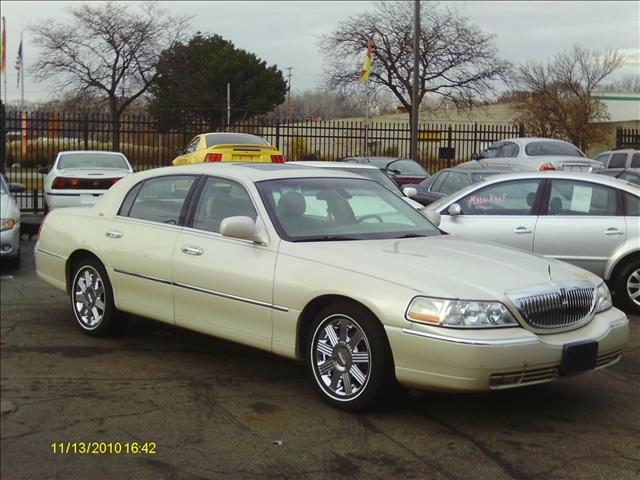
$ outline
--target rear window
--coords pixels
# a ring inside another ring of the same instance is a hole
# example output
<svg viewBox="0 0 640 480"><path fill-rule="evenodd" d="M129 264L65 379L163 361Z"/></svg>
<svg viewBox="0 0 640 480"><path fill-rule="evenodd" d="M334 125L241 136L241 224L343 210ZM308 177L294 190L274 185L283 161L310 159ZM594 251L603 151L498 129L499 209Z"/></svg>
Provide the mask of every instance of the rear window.
<svg viewBox="0 0 640 480"><path fill-rule="evenodd" d="M392 171L391 173L395 173L391 170L395 170L399 172L399 174L406 175L428 176L427 172L423 169L421 165L416 162L412 160L401 160L395 161L391 163L387 166L387 169Z"/></svg>
<svg viewBox="0 0 640 480"><path fill-rule="evenodd" d="M247 144L268 145L268 142L261 137L249 134L233 133L215 133L205 135L206 143L208 148L215 145L230 144Z"/></svg>
<svg viewBox="0 0 640 480"><path fill-rule="evenodd" d="M526 144L525 148L526 154L530 156L549 156L553 155L564 156L585 157L575 146L568 143L549 141L537 141Z"/></svg>
<svg viewBox="0 0 640 480"><path fill-rule="evenodd" d="M114 153L103 153L79 152L77 153L68 153L60 155L57 165L57 169L92 169L96 168L101 169L130 169L129 164L122 155Z"/></svg>
<svg viewBox="0 0 640 480"><path fill-rule="evenodd" d="M632 157L632 159L630 165L631 168L640 168L640 153L635 153Z"/></svg>

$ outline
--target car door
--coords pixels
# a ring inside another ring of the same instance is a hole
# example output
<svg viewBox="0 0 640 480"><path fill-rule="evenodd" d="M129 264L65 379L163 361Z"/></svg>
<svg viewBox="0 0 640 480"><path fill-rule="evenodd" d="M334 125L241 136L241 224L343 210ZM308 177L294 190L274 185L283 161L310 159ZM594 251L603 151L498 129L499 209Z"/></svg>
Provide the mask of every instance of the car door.
<svg viewBox="0 0 640 480"><path fill-rule="evenodd" d="M452 216L448 212L448 208L442 209L440 228L447 232L477 237L530 251L533 249L534 235L538 218L536 214L542 183L542 179L523 179L494 183L477 189L461 198L456 202L461 208L460 214Z"/></svg>
<svg viewBox="0 0 640 480"><path fill-rule="evenodd" d="M197 175L170 175L163 177L156 177L137 184L127 195L118 213L109 223L104 232L98 236L100 240L100 249L105 255L105 264L113 268L109 273L112 278L118 307L130 312L171 323L173 323L173 301L171 293L171 257L181 229L180 219L186 198L196 179Z"/></svg>
<svg viewBox="0 0 640 480"><path fill-rule="evenodd" d="M189 224L180 234L173 253L173 295L175 303L175 317L177 325L261 348L270 349L272 332L271 315L274 273L277 251L274 245L258 245L249 241L225 237L219 233L221 221L225 218L233 216L248 216L254 219L258 218L253 200L245 187L236 181L215 177L208 177L200 194Z"/></svg>
<svg viewBox="0 0 640 480"><path fill-rule="evenodd" d="M602 276L607 259L627 240L627 229L619 194L616 189L607 186L580 180L551 179L546 210L540 217L536 229L534 245L534 252L568 262L591 271L596 274Z"/></svg>

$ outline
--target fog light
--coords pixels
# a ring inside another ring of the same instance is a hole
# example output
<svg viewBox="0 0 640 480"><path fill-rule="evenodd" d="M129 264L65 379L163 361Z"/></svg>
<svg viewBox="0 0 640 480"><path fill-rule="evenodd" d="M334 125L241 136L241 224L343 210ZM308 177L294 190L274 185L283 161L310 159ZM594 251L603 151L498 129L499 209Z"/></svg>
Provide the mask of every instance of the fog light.
<svg viewBox="0 0 640 480"><path fill-rule="evenodd" d="M1 248L3 252L9 252L11 250L11 246L8 244L3 244Z"/></svg>

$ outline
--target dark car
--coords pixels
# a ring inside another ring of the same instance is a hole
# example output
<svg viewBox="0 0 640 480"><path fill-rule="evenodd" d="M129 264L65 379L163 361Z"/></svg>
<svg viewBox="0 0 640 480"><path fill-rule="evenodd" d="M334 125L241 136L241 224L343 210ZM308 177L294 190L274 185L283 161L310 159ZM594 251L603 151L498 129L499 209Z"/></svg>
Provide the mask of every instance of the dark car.
<svg viewBox="0 0 640 480"><path fill-rule="evenodd" d="M414 184L419 183L429 176L428 172L417 162L413 160L395 157L346 157L341 160L342 162L371 164L378 167L384 172L400 187L406 186L408 184Z"/></svg>
<svg viewBox="0 0 640 480"><path fill-rule="evenodd" d="M411 198L425 206L440 198L455 192L465 187L478 182L489 176L504 173L514 172L513 168L467 168L458 167L454 168L447 168L437 172L418 184L408 184L404 187L415 187L418 193Z"/></svg>
<svg viewBox="0 0 640 480"><path fill-rule="evenodd" d="M640 168L611 168L596 172L596 173L605 175L627 181L635 184L640 186Z"/></svg>

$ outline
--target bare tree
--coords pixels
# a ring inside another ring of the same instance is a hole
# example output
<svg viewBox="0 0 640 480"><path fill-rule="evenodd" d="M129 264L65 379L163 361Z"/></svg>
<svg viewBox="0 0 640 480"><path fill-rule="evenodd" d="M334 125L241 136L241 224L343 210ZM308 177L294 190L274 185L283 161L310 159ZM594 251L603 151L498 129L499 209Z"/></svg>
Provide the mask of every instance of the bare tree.
<svg viewBox="0 0 640 480"><path fill-rule="evenodd" d="M567 139L584 150L591 144L602 139L603 129L596 123L609 118L604 104L591 96L603 80L624 63L624 57L616 51L594 52L575 45L572 51L559 54L546 62L531 61L517 67L514 77L520 92L516 97L517 104L522 114L518 120L525 125L525 130L532 135Z"/></svg>
<svg viewBox="0 0 640 480"><path fill-rule="evenodd" d="M426 2L421 9L419 84L418 98L420 103L427 93L436 95L459 108L471 107L477 100L489 98L493 90L492 85L495 80L503 79L509 70L509 63L499 58L491 35L486 34L454 10ZM395 95L407 112L411 113L413 53L413 2L379 2L372 13L368 12L349 18L338 26L321 44L326 63L325 71L329 88L339 88L351 93L355 88L369 38L374 44L372 55L373 67L368 81L385 87Z"/></svg>
<svg viewBox="0 0 640 480"><path fill-rule="evenodd" d="M636 94L640 93L640 75L627 75L617 80L602 86L598 89L605 92L615 93L632 94Z"/></svg>
<svg viewBox="0 0 640 480"><path fill-rule="evenodd" d="M158 9L156 3L146 3L136 11L130 5L108 1L104 3L89 3L67 8L69 18L64 22L44 20L30 27L40 48L40 56L33 66L33 71L39 81L56 78L58 91L70 93L79 98L94 98L98 96L104 98L111 116L113 133L112 142L114 150L120 150L120 117L130 104L143 95L157 79L156 64L161 51L172 46L181 39L188 18L170 16L163 10Z"/></svg>

